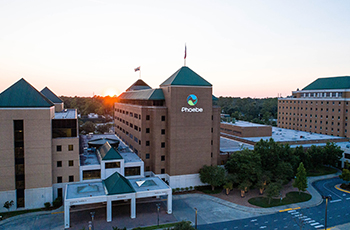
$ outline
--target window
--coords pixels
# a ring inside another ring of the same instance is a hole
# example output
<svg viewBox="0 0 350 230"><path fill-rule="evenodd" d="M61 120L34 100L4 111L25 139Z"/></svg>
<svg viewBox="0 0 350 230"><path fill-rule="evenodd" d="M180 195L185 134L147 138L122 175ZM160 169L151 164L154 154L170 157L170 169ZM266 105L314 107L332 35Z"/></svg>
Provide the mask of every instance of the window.
<svg viewBox="0 0 350 230"><path fill-rule="evenodd" d="M165 169L163 167L161 170L161 174L164 174L165 173Z"/></svg>
<svg viewBox="0 0 350 230"><path fill-rule="evenodd" d="M146 171L150 171L150 166L146 166Z"/></svg>
<svg viewBox="0 0 350 230"><path fill-rule="evenodd" d="M68 165L70 167L74 166L74 161L73 160L69 160Z"/></svg>
<svg viewBox="0 0 350 230"><path fill-rule="evenodd" d="M165 121L165 116L161 116L161 121Z"/></svg>
<svg viewBox="0 0 350 230"><path fill-rule="evenodd" d="M146 141L146 146L150 146L150 141Z"/></svg>
<svg viewBox="0 0 350 230"><path fill-rule="evenodd" d="M58 177L57 178L57 183L62 183L62 177L60 176Z"/></svg>
<svg viewBox="0 0 350 230"><path fill-rule="evenodd" d="M146 155L146 159L150 159L150 154L148 152Z"/></svg>
<svg viewBox="0 0 350 230"><path fill-rule="evenodd" d="M129 168L125 168L125 176L131 176L140 175L140 167L127 167Z"/></svg>
<svg viewBox="0 0 350 230"><path fill-rule="evenodd" d="M62 167L62 161L57 161L57 167Z"/></svg>
<svg viewBox="0 0 350 230"><path fill-rule="evenodd" d="M146 120L150 120L150 115L146 115Z"/></svg>
<svg viewBox="0 0 350 230"><path fill-rule="evenodd" d="M150 128L146 128L146 133L150 133Z"/></svg>
<svg viewBox="0 0 350 230"><path fill-rule="evenodd" d="M108 162L110 163L105 163L105 167L106 169L113 168L120 168L120 162Z"/></svg>
<svg viewBox="0 0 350 230"><path fill-rule="evenodd" d="M73 151L73 145L68 145L68 151Z"/></svg>
<svg viewBox="0 0 350 230"><path fill-rule="evenodd" d="M165 155L164 155L162 156L161 157L161 161L165 161Z"/></svg>
<svg viewBox="0 0 350 230"><path fill-rule="evenodd" d="M164 135L165 135L165 129L161 129L161 134Z"/></svg>
<svg viewBox="0 0 350 230"><path fill-rule="evenodd" d="M161 148L165 148L165 142L162 142L161 144Z"/></svg>
<svg viewBox="0 0 350 230"><path fill-rule="evenodd" d="M101 177L100 174L101 170L85 170L87 171L83 171L83 180L98 179L102 178Z"/></svg>
<svg viewBox="0 0 350 230"><path fill-rule="evenodd" d="M56 151L59 152L63 151L62 150L62 146L61 145L57 145L56 147Z"/></svg>
<svg viewBox="0 0 350 230"><path fill-rule="evenodd" d="M69 182L74 182L74 177L75 176L71 175L69 177Z"/></svg>

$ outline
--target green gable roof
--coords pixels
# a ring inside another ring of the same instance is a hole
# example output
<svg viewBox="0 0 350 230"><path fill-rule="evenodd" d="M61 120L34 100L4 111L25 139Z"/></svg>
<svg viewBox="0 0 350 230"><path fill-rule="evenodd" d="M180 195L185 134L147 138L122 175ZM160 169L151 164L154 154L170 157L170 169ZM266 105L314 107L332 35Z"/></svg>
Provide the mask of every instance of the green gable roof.
<svg viewBox="0 0 350 230"><path fill-rule="evenodd" d="M47 87L44 88L44 89L40 91L41 93L51 101L54 103L63 103L63 101L55 94Z"/></svg>
<svg viewBox="0 0 350 230"><path fill-rule="evenodd" d="M111 175L111 176L104 180L102 182L106 190L107 195L123 194L128 193L135 193L135 191L132 186L130 182L124 177L117 172Z"/></svg>
<svg viewBox="0 0 350 230"><path fill-rule="evenodd" d="M50 107L55 105L47 98L41 93L35 89L35 88L22 78L14 84L8 88L0 94L0 107L18 107L16 108L23 107Z"/></svg>
<svg viewBox="0 0 350 230"><path fill-rule="evenodd" d="M195 86L212 86L212 85L192 70L188 67L187 66L183 66L171 76L161 84L161 86L172 85L176 85Z"/></svg>
<svg viewBox="0 0 350 230"><path fill-rule="evenodd" d="M146 90L141 90L129 91L125 92L120 95L119 95L118 99L140 100L165 100L164 95L162 89L144 89Z"/></svg>
<svg viewBox="0 0 350 230"><path fill-rule="evenodd" d="M105 142L98 150L99 153L103 161L104 160L114 160L123 159L121 155L119 154L117 150L116 150L112 147L111 146L108 142Z"/></svg>
<svg viewBox="0 0 350 230"><path fill-rule="evenodd" d="M325 89L323 90L334 89L350 89L350 76L342 76L338 77L335 77L319 78L301 90L320 90Z"/></svg>
<svg viewBox="0 0 350 230"><path fill-rule="evenodd" d="M151 89L151 87L142 80L140 79L139 79L129 87L126 91L142 90L147 89Z"/></svg>

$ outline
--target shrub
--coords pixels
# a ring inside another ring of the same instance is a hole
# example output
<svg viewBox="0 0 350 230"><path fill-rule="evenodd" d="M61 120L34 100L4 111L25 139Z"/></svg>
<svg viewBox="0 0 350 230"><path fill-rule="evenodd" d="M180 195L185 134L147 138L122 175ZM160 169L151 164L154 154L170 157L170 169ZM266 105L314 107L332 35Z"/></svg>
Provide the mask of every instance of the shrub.
<svg viewBox="0 0 350 230"><path fill-rule="evenodd" d="M53 206L56 208L61 206L62 204L62 198L61 197L57 197L53 202Z"/></svg>
<svg viewBox="0 0 350 230"><path fill-rule="evenodd" d="M189 189L189 187L186 187L185 190L188 191Z"/></svg>
<svg viewBox="0 0 350 230"><path fill-rule="evenodd" d="M49 209L51 207L51 203L50 202L46 202L44 203L45 209Z"/></svg>
<svg viewBox="0 0 350 230"><path fill-rule="evenodd" d="M193 186L190 186L189 189L192 190L193 190Z"/></svg>

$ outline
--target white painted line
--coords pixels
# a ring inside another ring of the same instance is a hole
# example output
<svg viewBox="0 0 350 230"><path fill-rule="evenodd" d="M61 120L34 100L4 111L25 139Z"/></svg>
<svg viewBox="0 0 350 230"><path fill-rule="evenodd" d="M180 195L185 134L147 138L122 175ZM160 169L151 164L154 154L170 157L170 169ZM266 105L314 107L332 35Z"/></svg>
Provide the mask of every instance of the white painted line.
<svg viewBox="0 0 350 230"><path fill-rule="evenodd" d="M347 198L346 199L346 200L350 200L350 197L349 197Z"/></svg>
<svg viewBox="0 0 350 230"><path fill-rule="evenodd" d="M340 202L342 200L340 199L336 200L331 200L330 203Z"/></svg>
<svg viewBox="0 0 350 230"><path fill-rule="evenodd" d="M277 222L279 220L274 220L274 222Z"/></svg>
<svg viewBox="0 0 350 230"><path fill-rule="evenodd" d="M263 222L267 224L269 222L267 221Z"/></svg>
<svg viewBox="0 0 350 230"><path fill-rule="evenodd" d="M257 219L253 219L253 220L250 221L253 222L257 221Z"/></svg>
<svg viewBox="0 0 350 230"><path fill-rule="evenodd" d="M296 212L296 210L290 210L292 211L288 211L288 213Z"/></svg>
<svg viewBox="0 0 350 230"><path fill-rule="evenodd" d="M313 226L316 228L325 227L323 225L319 225L317 226Z"/></svg>
<svg viewBox="0 0 350 230"><path fill-rule="evenodd" d="M308 222L311 223L315 222L315 220L314 220L310 221Z"/></svg>
<svg viewBox="0 0 350 230"><path fill-rule="evenodd" d="M268 226L261 226L260 229L263 229L267 227Z"/></svg>
<svg viewBox="0 0 350 230"><path fill-rule="evenodd" d="M248 225L244 225L244 227L248 227Z"/></svg>
<svg viewBox="0 0 350 230"><path fill-rule="evenodd" d="M304 217L300 217L302 218L300 219L307 218L307 216L302 216Z"/></svg>
<svg viewBox="0 0 350 230"><path fill-rule="evenodd" d="M291 215L299 214L299 212L294 212L290 214L293 214Z"/></svg>
<svg viewBox="0 0 350 230"><path fill-rule="evenodd" d="M313 226L321 224L317 222L316 222L309 225Z"/></svg>
<svg viewBox="0 0 350 230"><path fill-rule="evenodd" d="M307 221L311 220L311 218L307 218L307 219L304 220Z"/></svg>

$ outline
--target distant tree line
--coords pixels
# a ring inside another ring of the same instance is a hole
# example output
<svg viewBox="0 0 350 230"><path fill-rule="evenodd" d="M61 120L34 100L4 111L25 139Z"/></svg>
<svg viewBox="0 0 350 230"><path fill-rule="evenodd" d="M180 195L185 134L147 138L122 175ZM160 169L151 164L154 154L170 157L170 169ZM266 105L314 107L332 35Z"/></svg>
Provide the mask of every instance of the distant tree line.
<svg viewBox="0 0 350 230"><path fill-rule="evenodd" d="M268 98L256 99L250 98L228 97L219 97L217 101L213 103L221 107L221 111L225 114L229 114L233 118L238 120L242 120L256 123L272 125L276 125L276 122L272 120L277 118L277 106L278 98Z"/></svg>
<svg viewBox="0 0 350 230"><path fill-rule="evenodd" d="M87 115L90 113L93 113L101 115L113 115L113 106L116 101L117 103L117 98L108 96L103 97L99 96L89 97L71 97L61 96L60 99L64 102L65 106L65 108L74 108L78 110L78 113L82 115L82 116Z"/></svg>

